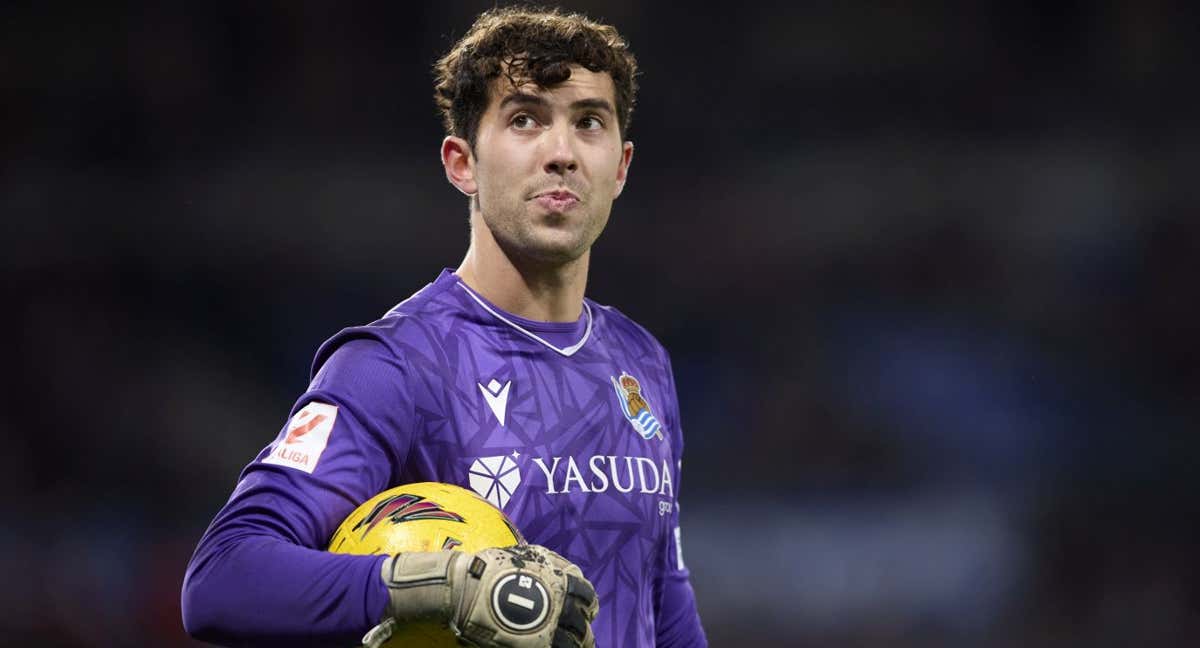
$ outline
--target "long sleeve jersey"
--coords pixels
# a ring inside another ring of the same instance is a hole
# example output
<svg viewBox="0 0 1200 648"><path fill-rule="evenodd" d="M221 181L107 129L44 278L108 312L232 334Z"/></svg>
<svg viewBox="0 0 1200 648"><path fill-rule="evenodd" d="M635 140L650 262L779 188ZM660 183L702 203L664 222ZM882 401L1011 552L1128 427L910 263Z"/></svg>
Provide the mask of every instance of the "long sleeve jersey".
<svg viewBox="0 0 1200 648"><path fill-rule="evenodd" d="M318 349L309 389L298 399L278 436L243 470L233 494L204 534L187 568L182 601L185 627L197 638L227 645L353 645L382 618L388 597L378 571L384 557L334 554L324 551L334 530L356 506L385 489L405 483L438 481L470 488L505 512L529 542L547 546L579 566L598 591L600 611L592 626L599 648L706 645L680 546L678 500L683 443L675 386L667 353L650 334L616 310L586 300L579 323L536 323L504 312L475 293L448 270L437 279L370 325L344 329Z"/></svg>

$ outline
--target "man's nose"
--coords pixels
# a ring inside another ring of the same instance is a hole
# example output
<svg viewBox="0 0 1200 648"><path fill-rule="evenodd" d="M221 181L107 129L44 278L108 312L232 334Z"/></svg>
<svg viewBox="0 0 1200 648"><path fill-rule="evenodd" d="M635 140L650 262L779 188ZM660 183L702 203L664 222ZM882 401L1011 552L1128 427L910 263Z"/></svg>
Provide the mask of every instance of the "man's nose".
<svg viewBox="0 0 1200 648"><path fill-rule="evenodd" d="M543 169L548 173L563 175L576 171L578 166L577 157L572 144L570 129L562 127L554 127L547 134L547 142L546 161Z"/></svg>

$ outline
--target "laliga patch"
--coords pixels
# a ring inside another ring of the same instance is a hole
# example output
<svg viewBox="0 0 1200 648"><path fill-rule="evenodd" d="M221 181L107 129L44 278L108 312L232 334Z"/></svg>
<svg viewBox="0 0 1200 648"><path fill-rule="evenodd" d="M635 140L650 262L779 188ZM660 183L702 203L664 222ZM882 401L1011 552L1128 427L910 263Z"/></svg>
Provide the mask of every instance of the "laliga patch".
<svg viewBox="0 0 1200 648"><path fill-rule="evenodd" d="M263 463L292 467L311 474L326 446L336 418L338 408L331 404L312 402L305 406L292 417L287 426L287 431L283 439L277 443Z"/></svg>

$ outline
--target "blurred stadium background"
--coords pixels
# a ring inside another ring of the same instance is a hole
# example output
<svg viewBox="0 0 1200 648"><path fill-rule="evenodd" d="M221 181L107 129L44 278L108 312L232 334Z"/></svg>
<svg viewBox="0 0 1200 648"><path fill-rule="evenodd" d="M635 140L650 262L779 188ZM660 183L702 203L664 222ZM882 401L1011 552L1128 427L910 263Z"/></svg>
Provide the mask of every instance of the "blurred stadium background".
<svg viewBox="0 0 1200 648"><path fill-rule="evenodd" d="M637 146L630 185L595 253L589 294L642 321L674 354L688 442L683 488L685 554L714 646L1099 646L1200 644L1200 547L1197 543L1200 395L1200 129L1195 4L1126 0L1110 3L738 3L711 8L628 2L568 3L616 24L630 40L645 72L631 135ZM460 260L466 241L465 204L444 182L436 154L442 131L431 102L430 64L488 3L214 3L124 5L12 3L0 7L0 200L6 360L0 502L0 645L193 646L179 628L178 593L186 558L248 459L277 433L320 342L343 326L369 321Z"/></svg>

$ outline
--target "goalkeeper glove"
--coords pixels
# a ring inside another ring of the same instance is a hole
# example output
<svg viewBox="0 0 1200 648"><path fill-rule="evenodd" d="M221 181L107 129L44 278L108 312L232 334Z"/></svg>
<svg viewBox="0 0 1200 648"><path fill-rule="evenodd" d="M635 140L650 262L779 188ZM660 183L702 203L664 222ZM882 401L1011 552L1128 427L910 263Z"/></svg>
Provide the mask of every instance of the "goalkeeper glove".
<svg viewBox="0 0 1200 648"><path fill-rule="evenodd" d="M455 551L399 553L383 562L382 577L388 588L390 600L384 621L363 638L364 646L377 647L388 639L398 624L434 621L447 624L463 643L484 648L594 648L594 640L590 625L598 610L598 600L594 589L579 568L552 551L537 545L521 545L512 547L483 550L474 554Z"/></svg>

